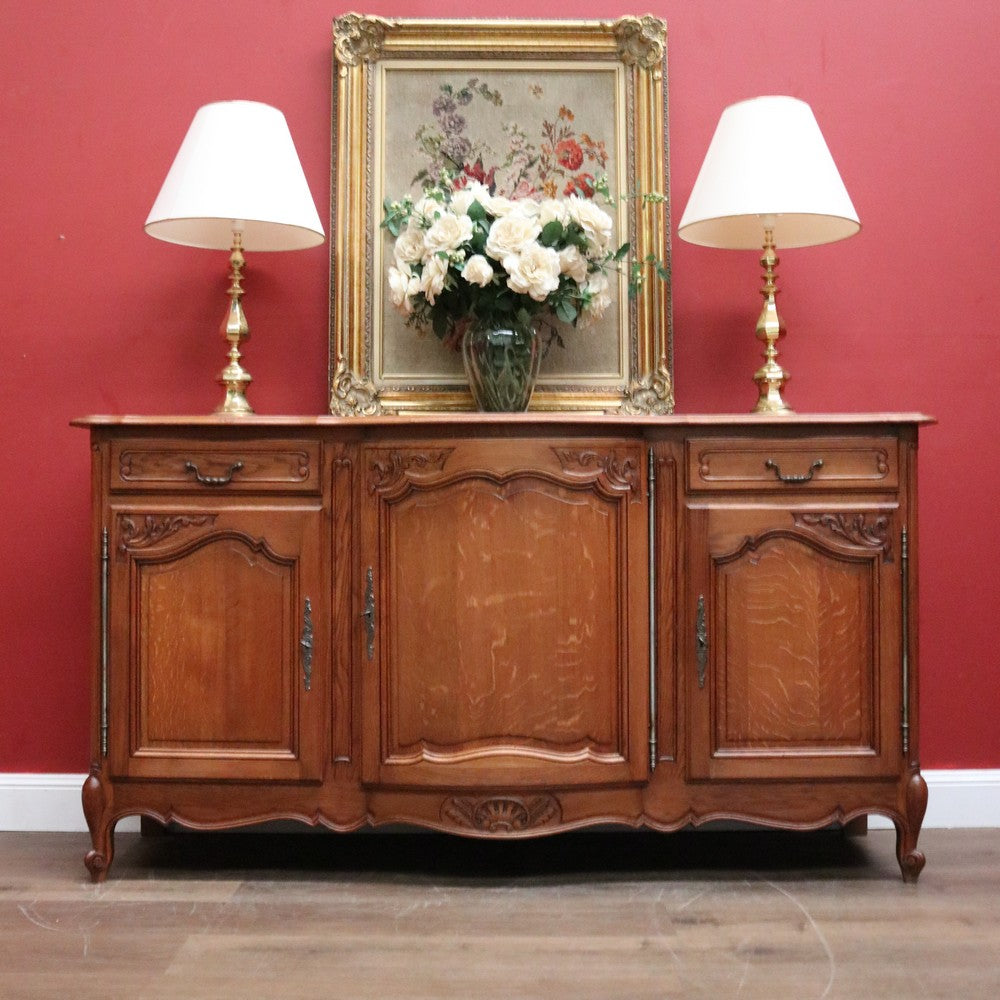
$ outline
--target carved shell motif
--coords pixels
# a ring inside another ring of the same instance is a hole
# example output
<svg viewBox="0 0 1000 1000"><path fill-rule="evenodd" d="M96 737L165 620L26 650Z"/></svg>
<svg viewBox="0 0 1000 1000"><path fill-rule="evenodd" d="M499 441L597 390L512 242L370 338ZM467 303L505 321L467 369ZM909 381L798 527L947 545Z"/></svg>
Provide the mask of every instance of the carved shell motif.
<svg viewBox="0 0 1000 1000"><path fill-rule="evenodd" d="M507 834L561 821L561 810L556 797L546 794L526 797L505 796L491 797L454 797L444 800L441 811L441 818L460 827L498 835Z"/></svg>

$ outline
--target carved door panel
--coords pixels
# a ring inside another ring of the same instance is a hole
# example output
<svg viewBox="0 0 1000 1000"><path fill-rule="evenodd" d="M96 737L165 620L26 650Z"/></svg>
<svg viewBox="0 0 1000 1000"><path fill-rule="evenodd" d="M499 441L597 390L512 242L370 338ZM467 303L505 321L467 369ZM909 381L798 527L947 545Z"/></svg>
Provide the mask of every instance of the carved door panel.
<svg viewBox="0 0 1000 1000"><path fill-rule="evenodd" d="M282 507L261 508L214 505L172 509L132 504L112 508L110 527L110 635L108 752L112 774L133 777L303 780L321 777L324 727L322 711L327 635L324 589L321 582L322 520L318 509Z"/></svg>
<svg viewBox="0 0 1000 1000"><path fill-rule="evenodd" d="M872 776L897 774L901 751L901 588L899 546L901 521L895 508L830 511L757 508L708 507L689 511L690 536L685 673L689 712L689 772L692 778L752 778Z"/></svg>
<svg viewBox="0 0 1000 1000"><path fill-rule="evenodd" d="M363 460L366 493L362 577L367 579L366 623L360 631L361 660L365 667L365 781L403 787L573 785L632 782L645 778L648 723L648 669L647 508L643 449L630 440L487 440L367 447Z"/></svg>

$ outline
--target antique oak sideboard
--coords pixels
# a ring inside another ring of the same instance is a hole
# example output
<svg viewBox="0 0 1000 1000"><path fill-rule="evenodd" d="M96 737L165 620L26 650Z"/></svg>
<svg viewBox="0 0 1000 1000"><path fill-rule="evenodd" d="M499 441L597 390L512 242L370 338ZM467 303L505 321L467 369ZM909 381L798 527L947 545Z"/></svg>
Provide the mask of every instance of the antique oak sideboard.
<svg viewBox="0 0 1000 1000"><path fill-rule="evenodd" d="M365 825L404 822L482 838L526 837L608 822L668 831L710 820L734 819L804 831L880 813L895 824L903 878L916 879L925 861L916 846L928 794L918 763L916 456L921 415L594 417L563 413L445 414L364 418L89 417L75 422L91 432L94 580L92 762L82 801L94 844L85 862L98 881L112 864L114 824L130 813L205 830L287 818L346 832Z"/></svg>

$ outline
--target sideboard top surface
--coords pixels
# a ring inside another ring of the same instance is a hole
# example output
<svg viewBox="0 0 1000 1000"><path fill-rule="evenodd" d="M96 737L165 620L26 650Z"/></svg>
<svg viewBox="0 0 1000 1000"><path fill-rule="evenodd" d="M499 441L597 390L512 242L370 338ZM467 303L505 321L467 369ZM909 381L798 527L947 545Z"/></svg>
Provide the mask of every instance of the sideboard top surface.
<svg viewBox="0 0 1000 1000"><path fill-rule="evenodd" d="M215 414L205 415L90 415L71 420L73 426L94 428L171 429L195 428L302 429L312 427L362 430L368 428L454 428L456 432L490 428L502 431L531 428L613 430L641 429L726 428L745 430L808 427L860 427L871 429L881 426L926 425L935 423L935 418L919 413L798 413L787 416L748 414L676 414L661 416L613 414L591 414L563 411L531 411L524 413L487 414L476 412L431 412L363 417L341 417L329 415L256 415L235 417Z"/></svg>

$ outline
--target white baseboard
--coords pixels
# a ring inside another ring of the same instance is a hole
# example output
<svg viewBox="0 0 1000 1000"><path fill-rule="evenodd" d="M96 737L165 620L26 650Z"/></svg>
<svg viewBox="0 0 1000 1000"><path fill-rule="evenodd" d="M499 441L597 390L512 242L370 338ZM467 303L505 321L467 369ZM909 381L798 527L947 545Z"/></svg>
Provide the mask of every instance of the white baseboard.
<svg viewBox="0 0 1000 1000"><path fill-rule="evenodd" d="M85 832L87 828L82 811L81 794L85 774L0 774L0 831L30 831ZM923 828L1000 828L1000 769L977 769L973 770L931 770L922 772L929 786L929 802ZM115 828L120 832L133 832L139 829L138 817L127 817ZM872 829L889 828L892 822L873 815L868 823Z"/></svg>

